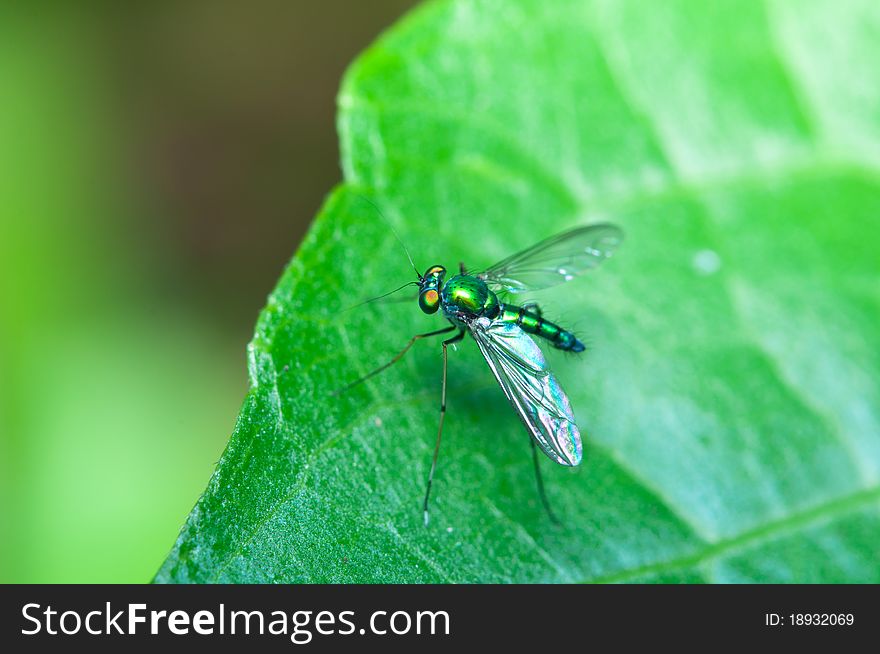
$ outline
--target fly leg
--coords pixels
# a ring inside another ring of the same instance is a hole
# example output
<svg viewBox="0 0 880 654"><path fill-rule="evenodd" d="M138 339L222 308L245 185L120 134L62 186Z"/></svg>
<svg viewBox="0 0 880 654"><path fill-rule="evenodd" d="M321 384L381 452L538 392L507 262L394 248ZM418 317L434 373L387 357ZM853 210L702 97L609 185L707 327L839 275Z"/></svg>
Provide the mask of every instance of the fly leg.
<svg viewBox="0 0 880 654"><path fill-rule="evenodd" d="M446 410L447 372L447 349L448 345L461 341L464 337L465 333L464 329L459 328L459 333L455 336L442 342L443 354L443 366L441 396L440 417L436 442L429 474L423 506L424 523L427 527L429 520L428 503L433 479L436 467L441 439L442 431Z"/></svg>
<svg viewBox="0 0 880 654"><path fill-rule="evenodd" d="M464 262L460 261L459 264L460 272L463 276L467 274L467 270L465 265Z"/></svg>
<svg viewBox="0 0 880 654"><path fill-rule="evenodd" d="M530 437L529 439L532 451L537 486L540 498L544 508L553 523L558 525L560 522L551 508L548 500L546 496L542 477L540 467L537 449L534 440Z"/></svg>
<svg viewBox="0 0 880 654"><path fill-rule="evenodd" d="M406 352L410 349L417 340L453 331L456 327L452 325L446 328L413 336L404 348L387 363L379 367L365 375L341 388L331 393L332 396L337 396L347 391L388 368L401 359ZM444 345L444 353L445 351L445 343Z"/></svg>

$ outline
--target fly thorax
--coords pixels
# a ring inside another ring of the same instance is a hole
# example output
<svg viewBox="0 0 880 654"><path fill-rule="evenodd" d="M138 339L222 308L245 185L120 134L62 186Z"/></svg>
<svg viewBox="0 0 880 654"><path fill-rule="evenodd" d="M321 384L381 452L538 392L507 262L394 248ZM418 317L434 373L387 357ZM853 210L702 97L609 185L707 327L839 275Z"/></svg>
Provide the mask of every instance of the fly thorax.
<svg viewBox="0 0 880 654"><path fill-rule="evenodd" d="M483 281L476 277L465 275L457 275L448 280L444 286L441 294L443 309L447 317L456 320L472 320L480 316L487 315L492 318L498 311L499 302L496 296Z"/></svg>

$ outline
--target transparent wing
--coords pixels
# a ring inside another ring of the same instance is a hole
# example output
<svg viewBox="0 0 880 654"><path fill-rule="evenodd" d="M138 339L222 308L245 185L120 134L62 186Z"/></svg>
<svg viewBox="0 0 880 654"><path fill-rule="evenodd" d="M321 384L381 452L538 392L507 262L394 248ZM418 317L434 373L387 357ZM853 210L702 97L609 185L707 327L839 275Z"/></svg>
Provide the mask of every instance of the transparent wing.
<svg viewBox="0 0 880 654"><path fill-rule="evenodd" d="M542 352L531 337L517 326L511 323L480 318L470 324L470 329L483 355L505 394L536 442L547 456L561 465L574 466L580 463L582 456L581 437L568 398L553 375L549 371Z"/></svg>
<svg viewBox="0 0 880 654"><path fill-rule="evenodd" d="M571 280L586 271L596 267L612 254L623 239L623 231L615 225L603 223L576 228L549 238L520 253L515 254L476 275L491 285L515 293L546 288Z"/></svg>

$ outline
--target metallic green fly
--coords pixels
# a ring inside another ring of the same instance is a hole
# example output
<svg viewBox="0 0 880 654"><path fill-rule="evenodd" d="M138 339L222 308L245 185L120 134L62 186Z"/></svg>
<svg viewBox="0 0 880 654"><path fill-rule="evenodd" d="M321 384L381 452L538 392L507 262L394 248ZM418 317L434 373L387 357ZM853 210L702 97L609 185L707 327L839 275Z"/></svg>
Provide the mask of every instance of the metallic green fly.
<svg viewBox="0 0 880 654"><path fill-rule="evenodd" d="M447 269L436 264L421 275L413 263L418 280L405 285L418 285L418 306L427 314L441 313L450 324L445 328L413 336L404 348L388 362L340 390L344 391L376 375L394 364L420 339L457 331L454 336L442 341L443 367L439 426L423 505L424 519L428 524L428 502L438 456L446 408L447 370L447 347L470 333L507 398L530 434L537 484L542 503L550 516L555 519L545 496L535 444L553 461L564 466L577 466L582 459L582 440L568 398L549 368L541 351L532 336L543 339L556 349L575 353L584 352L585 345L571 332L544 318L536 303L517 305L500 301L498 294L506 292L513 294L543 289L572 280L601 263L616 250L624 238L621 229L611 224L594 224L569 230L547 239L480 272L469 273L461 263L460 273L446 279Z"/></svg>

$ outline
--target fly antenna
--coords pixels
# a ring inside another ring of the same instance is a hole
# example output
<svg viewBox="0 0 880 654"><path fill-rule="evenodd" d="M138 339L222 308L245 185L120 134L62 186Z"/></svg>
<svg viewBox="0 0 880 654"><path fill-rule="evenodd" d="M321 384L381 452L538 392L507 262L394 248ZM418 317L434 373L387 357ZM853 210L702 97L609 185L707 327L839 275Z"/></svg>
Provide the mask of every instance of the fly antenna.
<svg viewBox="0 0 880 654"><path fill-rule="evenodd" d="M389 227L396 238L401 245L408 258L411 265L419 280L422 280L422 276L415 264L406 246L401 238L393 226L389 222Z"/></svg>
<svg viewBox="0 0 880 654"><path fill-rule="evenodd" d="M359 194L359 197L371 205L377 212L389 228L402 247L409 261L419 280L421 280L422 276L415 264L405 244L394 227L383 213L377 204L367 197Z"/></svg>
<svg viewBox="0 0 880 654"><path fill-rule="evenodd" d="M410 281L393 290L378 296L365 300L345 309L345 311L348 311L369 303L379 300L395 293L409 286L419 286L418 282Z"/></svg>

